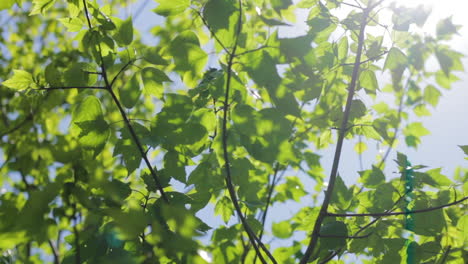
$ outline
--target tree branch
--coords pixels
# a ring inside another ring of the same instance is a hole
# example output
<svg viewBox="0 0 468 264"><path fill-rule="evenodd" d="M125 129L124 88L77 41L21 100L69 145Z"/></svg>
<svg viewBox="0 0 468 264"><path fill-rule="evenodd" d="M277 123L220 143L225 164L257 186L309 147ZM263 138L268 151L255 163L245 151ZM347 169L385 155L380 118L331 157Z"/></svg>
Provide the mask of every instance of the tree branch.
<svg viewBox="0 0 468 264"><path fill-rule="evenodd" d="M60 263L59 261L60 257L59 259L59 254L56 248L53 244L52 240L49 239L48 242L49 246L51 249L54 259L53 263L55 264L59 264Z"/></svg>
<svg viewBox="0 0 468 264"><path fill-rule="evenodd" d="M365 30L367 17L374 6L369 6L364 11L358 39L358 44L354 66L351 81L349 85L348 94L343 119L341 124L337 143L331 172L328 187L318 216L314 226L308 246L304 255L300 261L301 264L306 264L311 256L317 243L322 222L327 215L327 211L332 195L336 179L344 140L346 132L346 128L348 123L353 98L358 77L359 69L361 62L361 56L364 44Z"/></svg>
<svg viewBox="0 0 468 264"><path fill-rule="evenodd" d="M161 197L169 204L169 199L165 193L156 171L152 166L140 141L123 108L119 100L116 95L112 89L108 89L108 91L111 95L111 96L119 111L131 135L133 140L139 151L142 158L150 171L152 177L155 182L157 187L161 194Z"/></svg>
<svg viewBox="0 0 468 264"><path fill-rule="evenodd" d="M345 214L327 213L327 216L342 217L362 217L366 216L379 217L390 216L401 215L405 215L421 213L429 212L458 204L466 200L468 200L468 196L459 200L446 204L434 207L416 210L412 210L401 212L394 212L372 213L364 213L360 214L356 213Z"/></svg>
<svg viewBox="0 0 468 264"><path fill-rule="evenodd" d="M110 83L109 81L105 65L104 60L102 56L101 48L99 44L99 53L101 62L100 66L105 85L104 89L109 92L121 115L124 120L127 127L132 137L132 138L138 149L142 158L150 171L152 177L155 182L157 187L160 192L161 196L165 202L169 203L169 200L165 193L156 171L152 166L135 131L120 102L116 95L112 89L112 85L113 85L116 79L123 70L131 64L132 60L131 60L125 65L120 70ZM87 19L90 31L92 28L87 7L86 0L83 0L84 7L85 11L85 15Z"/></svg>
<svg viewBox="0 0 468 264"><path fill-rule="evenodd" d="M134 62L135 62L134 58L133 60L128 61L119 71L114 77L110 83L110 87L113 87L113 85L117 79L120 74L129 66Z"/></svg>
<svg viewBox="0 0 468 264"><path fill-rule="evenodd" d="M372 61L381 57L388 53L388 51L384 51L384 52L380 54L373 57L369 58L366 60L360 62L361 65L366 63L370 61ZM340 64L340 66L351 66L355 64L356 63L344 63Z"/></svg>
<svg viewBox="0 0 468 264"><path fill-rule="evenodd" d="M223 155L225 162L224 166L226 173L225 182L232 202L236 212L241 221L242 225L248 236L250 241L262 263L267 263L261 254L258 246L260 246L269 257L273 263L277 263L275 259L251 229L241 210L235 190L233 185L232 180L228 147L228 132L227 128L228 118L228 114L230 107L229 101L230 99L230 88L232 73L232 67L238 45L238 41L242 28L242 0L238 0L239 8L239 16L234 44L232 51L229 54L227 68L226 86L225 90L223 111L222 132L222 139Z"/></svg>

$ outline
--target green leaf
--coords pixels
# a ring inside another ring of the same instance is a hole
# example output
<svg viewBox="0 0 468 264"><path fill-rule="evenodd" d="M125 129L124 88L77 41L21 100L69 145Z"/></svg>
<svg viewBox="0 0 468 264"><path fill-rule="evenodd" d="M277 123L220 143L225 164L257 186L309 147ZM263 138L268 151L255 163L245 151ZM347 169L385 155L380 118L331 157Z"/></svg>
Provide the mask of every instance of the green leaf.
<svg viewBox="0 0 468 264"><path fill-rule="evenodd" d="M144 90L143 90L145 94L156 96L157 98L162 99L163 97L164 88L163 86L163 82L172 82L166 74L162 71L156 68L152 67L145 67L141 72L142 82L143 80L144 86Z"/></svg>
<svg viewBox="0 0 468 264"><path fill-rule="evenodd" d="M439 99L442 94L441 93L435 86L431 85L427 85L425 89L424 90L424 94L423 96L425 101L432 105L434 107L438 105Z"/></svg>
<svg viewBox="0 0 468 264"><path fill-rule="evenodd" d="M409 230L417 234L425 236L430 236L440 233L444 229L445 225L445 219L443 210L434 210L432 211L423 213L419 213L411 215L414 223L412 230ZM413 209L416 210L424 209L428 208L432 206L428 201L422 200L416 200L415 205Z"/></svg>
<svg viewBox="0 0 468 264"><path fill-rule="evenodd" d="M86 148L96 149L99 148L103 148L103 144L107 141L110 133L108 124L105 120L101 119L95 119L97 120L88 121L74 122L81 130L79 137L79 141L82 146Z"/></svg>
<svg viewBox="0 0 468 264"><path fill-rule="evenodd" d="M442 20L438 22L436 28L436 32L437 38L442 39L450 39L450 38L453 34L457 34L460 26L454 25L452 21L452 17L448 17L448 18Z"/></svg>
<svg viewBox="0 0 468 264"><path fill-rule="evenodd" d="M281 52L286 56L288 61L293 61L295 57L296 58L302 58L312 49L311 46L312 41L314 37L313 35L309 34L306 35L293 38L281 38L279 39Z"/></svg>
<svg viewBox="0 0 468 264"><path fill-rule="evenodd" d="M0 2L0 10L8 9L12 7L15 4L15 0L4 0Z"/></svg>
<svg viewBox="0 0 468 264"><path fill-rule="evenodd" d="M97 76L94 74L90 74L87 72L94 72L97 70L91 64L79 62L80 63L74 63L70 65L64 73L63 78L66 86L73 86L77 87L88 86L93 85L97 80Z"/></svg>
<svg viewBox="0 0 468 264"><path fill-rule="evenodd" d="M181 182L186 183L186 179L185 164L183 157L184 156L178 155L180 154L175 151L169 151L165 154L164 159L164 167L166 176L168 176L177 180Z"/></svg>
<svg viewBox="0 0 468 264"><path fill-rule="evenodd" d="M157 47L149 47L145 49L144 49L142 53L144 59L153 64L158 65L166 65L170 64L160 55L160 49Z"/></svg>
<svg viewBox="0 0 468 264"><path fill-rule="evenodd" d="M29 15L33 15L41 13L44 15L45 15L47 10L51 8L55 3L56 0L34 0L32 1L33 7Z"/></svg>
<svg viewBox="0 0 468 264"><path fill-rule="evenodd" d="M338 45L338 53L337 55L339 60L346 60L346 59L348 55L349 44L348 43L348 38L346 37L342 37L339 42Z"/></svg>
<svg viewBox="0 0 468 264"><path fill-rule="evenodd" d="M348 189L341 176L337 175L334 188L331 199L332 203L341 209L344 209L348 207L352 199L353 192L352 189Z"/></svg>
<svg viewBox="0 0 468 264"><path fill-rule="evenodd" d="M379 185L383 183L385 180L385 176L381 170L378 167L372 166L372 170L360 171L359 172L361 179L365 187L370 188L375 188Z"/></svg>
<svg viewBox="0 0 468 264"><path fill-rule="evenodd" d="M237 8L234 4L235 2L227 0L209 0L206 4L203 9L203 17L206 19L207 23L212 30L216 32L221 29L228 29L230 26L230 18L235 12Z"/></svg>
<svg viewBox="0 0 468 264"><path fill-rule="evenodd" d="M420 122L413 122L408 125L404 128L403 132L405 136L405 140L408 146L413 147L417 147L420 143L420 137L431 134L430 133L430 131L425 128Z"/></svg>
<svg viewBox="0 0 468 264"><path fill-rule="evenodd" d="M129 130L125 126L121 131L121 139L116 142L113 152L113 156L116 156L120 154L123 156L123 160L126 166L127 171L129 175L139 167L142 159L142 156L139 150L135 144L132 136ZM141 143L151 143L147 142L150 137L150 133L146 127L142 126L137 123L132 123L135 132L137 137L141 140Z"/></svg>
<svg viewBox="0 0 468 264"><path fill-rule="evenodd" d="M449 186L454 183L446 176L442 174L441 173L441 168L436 168L425 172L437 183L437 186Z"/></svg>
<svg viewBox="0 0 468 264"><path fill-rule="evenodd" d="M227 224L231 217L234 213L234 208L232 204L230 199L226 196L224 196L216 202L215 209L215 215L221 215L224 222Z"/></svg>
<svg viewBox="0 0 468 264"><path fill-rule="evenodd" d="M115 18L113 22L116 24L117 30L116 28L116 33L114 34L114 38L120 46L127 46L131 44L133 40L133 24L132 19L130 16L129 18L123 21Z"/></svg>
<svg viewBox="0 0 468 264"><path fill-rule="evenodd" d="M187 9L188 9L190 5L190 1L188 0L173 0L169 1L165 0L156 0L159 4L153 11L158 14L162 16L170 16L178 14L183 12Z"/></svg>
<svg viewBox="0 0 468 264"><path fill-rule="evenodd" d="M365 151L367 150L367 146L366 143L365 143L361 141L361 142L356 143L354 147L354 151L355 150L357 154L361 154Z"/></svg>
<svg viewBox="0 0 468 264"><path fill-rule="evenodd" d="M150 173L142 173L142 175L141 176L146 186L146 189L151 192L156 192L158 189L156 183L154 179L151 175Z"/></svg>
<svg viewBox="0 0 468 264"><path fill-rule="evenodd" d="M463 151L465 154L466 155L468 155L468 145L459 145L459 146Z"/></svg>
<svg viewBox="0 0 468 264"><path fill-rule="evenodd" d="M320 229L320 235L324 237L320 237L320 248L326 250L335 250L346 246L346 242L348 234L348 230L347 226L344 222L338 221L332 221L322 225ZM339 236L337 237L325 237L327 236Z"/></svg>
<svg viewBox="0 0 468 264"><path fill-rule="evenodd" d="M74 18L66 17L68 18L63 18L57 19L62 23L63 23L66 28L67 28L69 32L77 32L81 30L85 24L81 18L77 17L72 17Z"/></svg>
<svg viewBox="0 0 468 264"><path fill-rule="evenodd" d="M103 149L109 137L110 133L109 126L103 118L103 115L99 99L93 96L88 96L81 102L77 106L72 115L72 131L78 132L79 142L82 147L93 150L95 156L97 156Z"/></svg>
<svg viewBox="0 0 468 264"><path fill-rule="evenodd" d="M143 82L142 77L140 72L136 72L131 78L129 81L127 81L123 87L119 89L119 94L121 102L126 108L130 109L134 107L137 103L138 102L141 95L143 86Z"/></svg>
<svg viewBox="0 0 468 264"><path fill-rule="evenodd" d="M369 93L375 94L377 90L379 90L378 82L374 71L369 70L365 70L360 73L359 80L360 86L366 89L366 91L371 92Z"/></svg>
<svg viewBox="0 0 468 264"><path fill-rule="evenodd" d="M45 74L44 72L46 82L50 84L52 86L58 87L62 85L62 74L57 70L57 66L53 63L52 63L45 67Z"/></svg>
<svg viewBox="0 0 468 264"><path fill-rule="evenodd" d="M387 55L386 60L384 65L384 69L396 70L397 69L407 64L407 58L405 54L399 49L395 47L392 47L389 51Z"/></svg>
<svg viewBox="0 0 468 264"><path fill-rule="evenodd" d="M190 31L185 31L178 35L175 39L171 41L169 48L170 52L174 58L175 65L175 70L182 74L187 85L195 85L196 83L195 78L201 75L203 71L207 61L207 55L205 51L201 49L199 41L197 35ZM186 73L187 71L188 75Z"/></svg>
<svg viewBox="0 0 468 264"><path fill-rule="evenodd" d="M293 228L291 225L290 221L286 220L287 221L283 221L276 223L272 223L272 232L275 237L282 239L286 239L292 236L293 232Z"/></svg>
<svg viewBox="0 0 468 264"><path fill-rule="evenodd" d="M447 77L448 76L449 76L451 69L454 63L451 57L442 50L437 50L435 54L437 59L439 63L441 68Z"/></svg>
<svg viewBox="0 0 468 264"><path fill-rule="evenodd" d="M13 76L9 79L3 82L2 84L7 87L11 89L18 90L23 90L29 88L33 85L35 84L32 75L28 72L21 70L13 70L14 72Z"/></svg>
<svg viewBox="0 0 468 264"><path fill-rule="evenodd" d="M367 110L367 109L365 105L361 100L357 99L356 99L352 101L352 103L351 108L349 116L349 120L352 121L352 120L360 118L366 114Z"/></svg>

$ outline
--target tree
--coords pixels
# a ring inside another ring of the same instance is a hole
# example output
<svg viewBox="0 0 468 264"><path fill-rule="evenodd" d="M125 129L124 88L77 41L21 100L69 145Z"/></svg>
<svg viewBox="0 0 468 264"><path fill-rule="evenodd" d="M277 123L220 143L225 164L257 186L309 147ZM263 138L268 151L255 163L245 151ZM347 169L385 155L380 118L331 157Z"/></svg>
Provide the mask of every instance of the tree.
<svg viewBox="0 0 468 264"><path fill-rule="evenodd" d="M368 259L373 263L468 263L468 217L467 212L468 170L459 169L453 179L444 175L439 170L411 164L411 159L399 151L395 159L399 177L393 177L384 171L394 163L388 160L401 132L407 146L416 148L428 130L410 117L430 113L428 105L436 108L442 88L449 88L457 79L454 72L463 70L460 53L451 49L448 42L459 28L449 18L438 22L436 36L409 34L410 28L423 26L429 14L428 10L391 5L383 0L339 1L304 0L300 1L159 0L154 13L164 17L164 25L155 25L151 32L158 42L149 44L142 39L130 16L119 18L128 1L50 0L19 1L5 0L0 6L8 16L2 27L0 64L1 150L0 247L4 263L193 263L207 263L207 253L214 263L341 263L343 255L354 255L364 262ZM376 142L388 148L367 168L359 171L360 181L348 187L339 174L339 164L349 158L341 155L343 143L360 138L355 148L359 156L369 143ZM268 224L268 214L276 204L296 201L302 208L287 220ZM294 21L298 9L308 12L307 32L297 37L284 37L278 31ZM318 150L335 148L331 172L324 173ZM379 18L382 9L393 13L391 24L385 26ZM203 221L219 214L226 224L210 226ZM274 247L268 242L274 239L289 239L289 247ZM427 61L435 58L441 67L435 70L427 66ZM315 188L302 184L306 176L316 182ZM304 203L303 197L313 198L313 203ZM207 232L211 235L208 241L200 239ZM202 216L199 210L213 208ZM460 146L467 155L468 146Z"/></svg>

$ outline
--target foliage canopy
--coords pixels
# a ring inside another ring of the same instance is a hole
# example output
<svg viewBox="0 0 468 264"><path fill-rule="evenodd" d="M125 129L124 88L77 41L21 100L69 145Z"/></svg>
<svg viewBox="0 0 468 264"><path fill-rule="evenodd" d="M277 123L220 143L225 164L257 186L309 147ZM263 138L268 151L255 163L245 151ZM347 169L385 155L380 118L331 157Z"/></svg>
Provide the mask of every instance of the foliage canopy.
<svg viewBox="0 0 468 264"><path fill-rule="evenodd" d="M440 170L412 164L404 153L397 153L398 178L387 175L385 168L394 165L388 158L401 137L407 146L416 148L429 131L413 118L428 115L438 104L442 89L449 89L457 78L453 72L463 71L462 54L450 48L449 41L459 28L449 18L438 22L435 36L416 34L410 30L424 25L430 12L422 8L407 8L376 0L344 1L292 0L158 0L153 12L164 18L163 23L154 25L150 32L140 32L134 25L138 12L133 16L123 15L130 4L122 0L32 0L2 0L0 10L7 20L0 28L0 109L0 176L0 250L2 263L142 263L344 263L343 256L354 255L363 262L382 263L468 263L467 170L458 169L453 177L444 176ZM359 156L372 144L378 143L387 149L359 173L359 183L347 185L339 173L339 163L349 158L341 155L342 144L360 139L354 148ZM282 221L266 221L278 204L297 202L302 208ZM307 12L306 31L293 37L281 33L296 21L297 12ZM325 172L318 153L327 148L335 148L331 172ZM219 215L224 224L209 226L205 221ZM392 13L391 21L381 22L382 11ZM273 239L288 240L288 246L274 246ZM438 61L438 68L428 67L428 60ZM315 187L304 184L304 178L314 180ZM153 44L142 40L142 35L153 37ZM460 146L467 155L468 146Z"/></svg>

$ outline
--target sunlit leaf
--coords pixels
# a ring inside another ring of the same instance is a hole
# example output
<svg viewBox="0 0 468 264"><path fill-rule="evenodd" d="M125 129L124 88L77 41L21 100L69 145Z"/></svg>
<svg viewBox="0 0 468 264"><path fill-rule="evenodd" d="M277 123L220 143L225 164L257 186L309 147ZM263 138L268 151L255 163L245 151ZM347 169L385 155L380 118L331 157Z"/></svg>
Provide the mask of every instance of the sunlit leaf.
<svg viewBox="0 0 468 264"><path fill-rule="evenodd" d="M14 72L13 76L9 79L2 82L2 85L15 90L23 90L29 88L33 85L34 85L34 81L32 75L28 72L21 70L14 70Z"/></svg>
<svg viewBox="0 0 468 264"><path fill-rule="evenodd" d="M221 215L224 222L227 223L233 214L234 213L234 209L230 199L228 197L224 196L221 199L216 202L215 209L214 208L216 216L217 215Z"/></svg>
<svg viewBox="0 0 468 264"><path fill-rule="evenodd" d="M406 65L407 61L407 58L405 54L399 49L395 47L392 47L389 51L387 55L386 60L384 65L384 69L396 70L402 66Z"/></svg>
<svg viewBox="0 0 468 264"><path fill-rule="evenodd" d="M282 222L274 223L272 225L272 231L274 236L279 238L282 239L286 239L292 236L293 232L293 230L290 222L288 221L280 221Z"/></svg>
<svg viewBox="0 0 468 264"><path fill-rule="evenodd" d="M162 16L169 16L178 14L184 12L190 5L190 1L188 0L174 0L170 1L162 0L156 0L159 4L153 11L158 14Z"/></svg>
<svg viewBox="0 0 468 264"><path fill-rule="evenodd" d="M43 14L54 5L56 0L33 0L33 7L29 15L33 15L41 13Z"/></svg>

